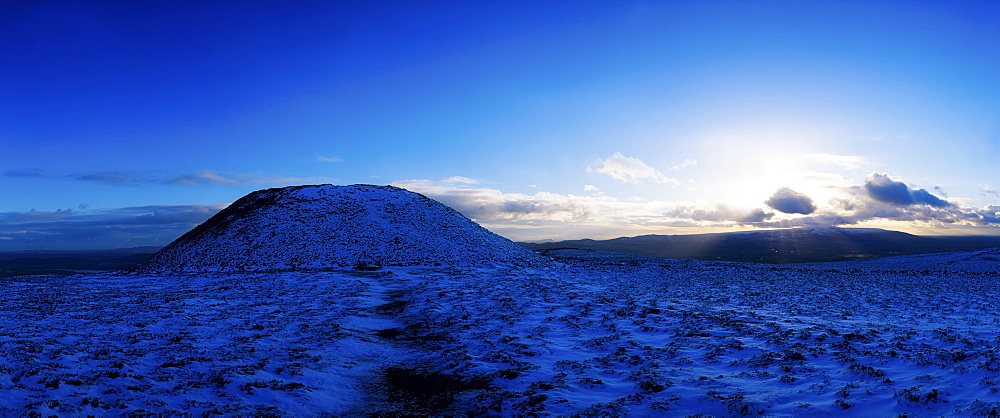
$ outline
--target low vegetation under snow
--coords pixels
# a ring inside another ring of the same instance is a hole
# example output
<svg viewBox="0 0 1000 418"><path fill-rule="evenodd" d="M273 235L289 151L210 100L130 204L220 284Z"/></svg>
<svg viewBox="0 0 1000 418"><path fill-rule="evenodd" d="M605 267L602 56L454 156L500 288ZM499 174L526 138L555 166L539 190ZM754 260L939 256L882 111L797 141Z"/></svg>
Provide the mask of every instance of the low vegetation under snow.
<svg viewBox="0 0 1000 418"><path fill-rule="evenodd" d="M556 251L551 267L444 268L390 267L369 273L344 269L312 272L127 275L118 274L4 278L0 295L0 414L88 415L151 413L171 415L270 413L304 415L375 412L593 415L672 414L754 415L758 414L993 415L1000 413L1000 267L998 251L890 259L880 261L779 266L656 259L576 251Z"/></svg>

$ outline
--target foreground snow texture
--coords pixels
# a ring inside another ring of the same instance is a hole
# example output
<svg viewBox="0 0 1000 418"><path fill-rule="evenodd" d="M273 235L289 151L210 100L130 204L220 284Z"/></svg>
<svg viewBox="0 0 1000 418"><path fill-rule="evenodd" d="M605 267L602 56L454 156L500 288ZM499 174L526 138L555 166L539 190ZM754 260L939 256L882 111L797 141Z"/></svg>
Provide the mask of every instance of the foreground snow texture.
<svg viewBox="0 0 1000 418"><path fill-rule="evenodd" d="M375 272L202 273L189 275L90 275L4 279L0 284L0 387L0 415L31 413L69 415L138 413L187 414L274 413L292 415L413 412L418 413L651 415L858 414L998 414L1000 408L1000 255L996 251L859 263L776 266L649 259L559 250L552 267L476 269L394 267Z"/></svg>

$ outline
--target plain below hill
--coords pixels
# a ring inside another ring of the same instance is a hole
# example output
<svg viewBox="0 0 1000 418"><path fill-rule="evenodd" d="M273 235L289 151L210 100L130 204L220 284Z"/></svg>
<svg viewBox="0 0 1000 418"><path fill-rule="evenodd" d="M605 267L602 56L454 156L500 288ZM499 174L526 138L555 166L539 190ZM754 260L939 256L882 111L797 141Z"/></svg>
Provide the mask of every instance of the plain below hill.
<svg viewBox="0 0 1000 418"><path fill-rule="evenodd" d="M161 247L136 247L132 248L92 250L29 250L0 252L0 277L6 277L28 275L64 274L118 270L130 267L147 259Z"/></svg>
<svg viewBox="0 0 1000 418"><path fill-rule="evenodd" d="M648 235L601 240L583 239L541 243L521 243L527 248L544 253L557 249L581 249L680 259L774 263L793 263L855 260L906 255L980 250L1000 246L1000 236L919 236L896 231L868 228L809 227L775 230L683 235Z"/></svg>

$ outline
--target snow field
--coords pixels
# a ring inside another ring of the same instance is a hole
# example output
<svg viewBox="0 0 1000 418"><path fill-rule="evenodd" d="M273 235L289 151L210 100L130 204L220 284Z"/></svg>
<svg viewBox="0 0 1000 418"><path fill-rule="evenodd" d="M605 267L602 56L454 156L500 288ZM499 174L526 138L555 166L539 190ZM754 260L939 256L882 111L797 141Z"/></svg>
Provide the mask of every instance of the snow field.
<svg viewBox="0 0 1000 418"><path fill-rule="evenodd" d="M394 363L407 354L376 339L361 321L378 315L368 312L382 298L364 279L344 274L315 273L305 274L286 273L279 275L77 276L28 278L3 282L0 304L5 310L0 328L0 388L5 394L0 402L0 415L17 415L28 411L71 416L150 412L160 414L242 414L269 413L309 415L325 412L347 412L365 401L364 381L387 363Z"/></svg>
<svg viewBox="0 0 1000 418"><path fill-rule="evenodd" d="M350 271L166 275L90 275L10 278L0 282L0 383L2 415L37 413L68 416L140 413L308 415L366 413L633 415L989 415L1000 411L1000 264L981 254L975 262L947 264L954 269L927 269L954 258L925 259L918 269L909 269L912 260L775 266L606 256L564 258L546 268L394 267L375 272Z"/></svg>
<svg viewBox="0 0 1000 418"><path fill-rule="evenodd" d="M459 360L453 372L491 377L496 388L471 395L457 410L518 415L531 413L619 415L684 414L741 415L776 414L804 415L987 414L1000 412L1000 292L997 275L844 269L824 271L755 265L682 262L680 266L574 265L561 270L499 271L493 275L467 275L427 280L417 287L411 314L433 325L429 329L446 330L450 338L436 347Z"/></svg>

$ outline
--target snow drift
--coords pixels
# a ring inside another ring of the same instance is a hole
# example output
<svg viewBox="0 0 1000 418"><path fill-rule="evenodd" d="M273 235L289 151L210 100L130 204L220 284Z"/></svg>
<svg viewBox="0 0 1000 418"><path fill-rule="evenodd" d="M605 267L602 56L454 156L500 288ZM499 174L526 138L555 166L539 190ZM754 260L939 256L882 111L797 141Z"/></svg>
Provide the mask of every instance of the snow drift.
<svg viewBox="0 0 1000 418"><path fill-rule="evenodd" d="M466 266L504 264L528 265L537 264L540 258L530 251L489 231L447 206L416 193L390 186L356 185L348 186L310 185L261 190L245 196L175 241L135 268L139 272L192 271L265 271L326 268L362 265L461 265Z"/></svg>

